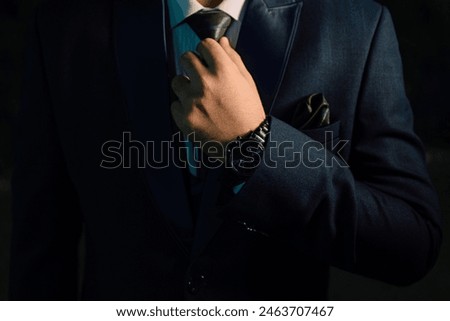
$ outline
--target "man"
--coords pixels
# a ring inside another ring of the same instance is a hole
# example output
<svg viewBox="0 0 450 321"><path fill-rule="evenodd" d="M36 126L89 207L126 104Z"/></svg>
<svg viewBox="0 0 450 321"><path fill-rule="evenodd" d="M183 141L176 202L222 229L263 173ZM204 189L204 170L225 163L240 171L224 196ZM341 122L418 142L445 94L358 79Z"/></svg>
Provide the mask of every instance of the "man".
<svg viewBox="0 0 450 321"><path fill-rule="evenodd" d="M423 277L435 262L441 240L441 223L436 196L429 180L420 142L413 132L411 112L404 90L398 47L388 10L372 1L271 0L225 1L114 1L99 0L93 1L52 1L39 8L33 30L18 137L13 193L14 228L12 244L11 295L12 299L74 299L78 297L78 247L82 229L85 234L81 298L106 300L251 299L326 299L329 265L395 284L407 285ZM216 168L171 162L169 166L154 166L164 155L164 142L172 142L171 157L182 161L196 155L190 136L193 131L200 143L227 147L223 156L205 148L199 153L226 164ZM320 126L307 127L299 115L327 106ZM249 155L237 153L238 162L229 162L235 155L229 147L261 139ZM156 147L147 151L154 165L133 163L146 141ZM213 32L203 41L205 29ZM255 166L245 171L245 161ZM208 19L214 23L200 27ZM321 96L319 105L312 101Z"/></svg>

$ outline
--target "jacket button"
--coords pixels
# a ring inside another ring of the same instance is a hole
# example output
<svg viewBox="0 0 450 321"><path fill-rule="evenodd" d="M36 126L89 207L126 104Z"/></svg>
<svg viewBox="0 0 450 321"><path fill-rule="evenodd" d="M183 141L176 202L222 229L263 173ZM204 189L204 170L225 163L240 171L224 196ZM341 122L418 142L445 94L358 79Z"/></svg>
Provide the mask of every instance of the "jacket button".
<svg viewBox="0 0 450 321"><path fill-rule="evenodd" d="M204 275L200 275L196 277L190 277L187 282L187 290L189 294L193 295L197 294L199 290L205 279L205 277Z"/></svg>

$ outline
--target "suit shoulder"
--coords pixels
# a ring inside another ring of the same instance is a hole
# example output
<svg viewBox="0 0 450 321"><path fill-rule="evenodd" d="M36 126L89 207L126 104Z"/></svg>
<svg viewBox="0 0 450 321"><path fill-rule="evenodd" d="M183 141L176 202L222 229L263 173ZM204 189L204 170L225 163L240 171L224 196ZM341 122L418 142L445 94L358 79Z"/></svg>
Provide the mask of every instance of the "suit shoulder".
<svg viewBox="0 0 450 321"><path fill-rule="evenodd" d="M102 31L109 27L112 16L112 5L113 1L105 0L46 0L37 7L35 17L38 29L41 37L49 39L53 42L59 39L68 39L79 36L87 32L98 30Z"/></svg>
<svg viewBox="0 0 450 321"><path fill-rule="evenodd" d="M382 16L385 9L382 5L375 1L369 0L304 0L304 10L305 14L310 16L312 20L316 20L320 24L328 26L327 28L337 37L350 37L356 40L360 37L364 39L370 38L373 34Z"/></svg>
<svg viewBox="0 0 450 321"><path fill-rule="evenodd" d="M381 10L382 10L383 6L382 4L375 0L312 0L310 1L322 3L324 5L330 5L349 8L357 8L371 12L375 13L375 14Z"/></svg>
<svg viewBox="0 0 450 321"><path fill-rule="evenodd" d="M335 13L339 13L340 15L345 14L349 19L353 19L355 21L361 22L361 20L365 20L366 22L377 21L385 8L381 4L375 1L371 0L335 0L329 1L325 0L320 2L326 3L325 6L328 5Z"/></svg>

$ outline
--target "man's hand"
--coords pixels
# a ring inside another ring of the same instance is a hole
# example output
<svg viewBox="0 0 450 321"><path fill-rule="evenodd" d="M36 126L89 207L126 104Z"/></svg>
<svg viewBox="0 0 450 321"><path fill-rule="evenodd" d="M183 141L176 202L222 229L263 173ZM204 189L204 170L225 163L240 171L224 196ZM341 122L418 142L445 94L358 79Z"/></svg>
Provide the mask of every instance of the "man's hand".
<svg viewBox="0 0 450 321"><path fill-rule="evenodd" d="M188 77L176 76L172 82L172 87L179 100L174 102L171 107L173 117L180 130L186 135L195 132L195 138L203 143L210 141L216 141L222 144L230 142L238 136L242 136L257 128L266 116L255 84L252 77L246 68L237 52L231 47L228 39L223 37L218 42L212 39L204 39L196 49L201 58L192 52L185 53L181 58L181 64Z"/></svg>

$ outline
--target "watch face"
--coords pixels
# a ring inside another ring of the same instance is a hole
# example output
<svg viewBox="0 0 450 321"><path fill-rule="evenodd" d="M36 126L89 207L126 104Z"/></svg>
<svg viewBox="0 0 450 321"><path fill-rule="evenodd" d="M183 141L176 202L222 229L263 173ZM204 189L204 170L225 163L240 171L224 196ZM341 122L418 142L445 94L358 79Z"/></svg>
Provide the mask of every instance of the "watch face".
<svg viewBox="0 0 450 321"><path fill-rule="evenodd" d="M261 142L250 139L245 140L241 140L235 141L228 146L227 161L228 166L236 173L241 176L250 176L259 165L262 161L262 155L264 150L264 146Z"/></svg>

